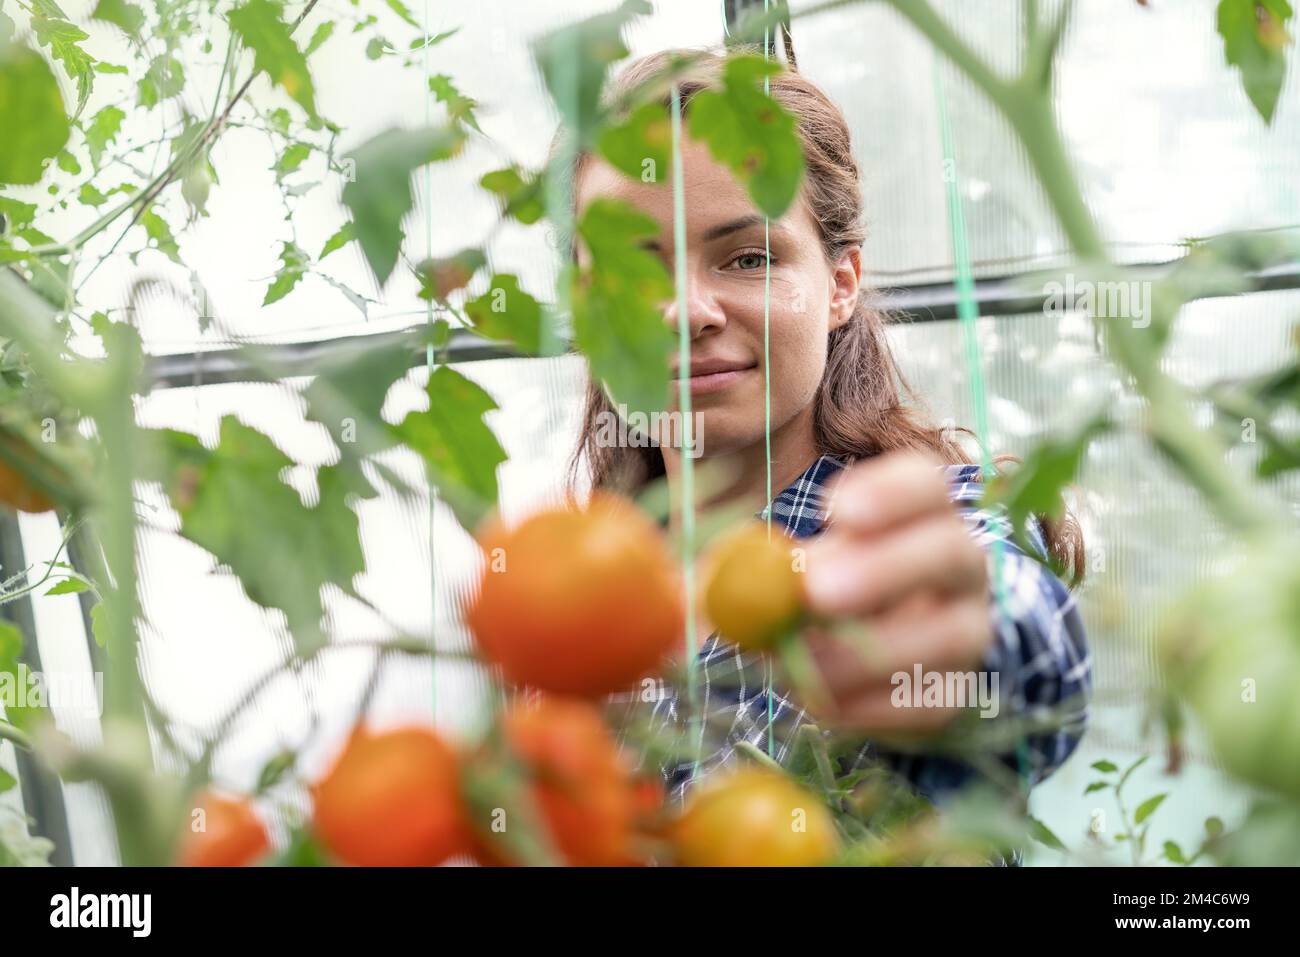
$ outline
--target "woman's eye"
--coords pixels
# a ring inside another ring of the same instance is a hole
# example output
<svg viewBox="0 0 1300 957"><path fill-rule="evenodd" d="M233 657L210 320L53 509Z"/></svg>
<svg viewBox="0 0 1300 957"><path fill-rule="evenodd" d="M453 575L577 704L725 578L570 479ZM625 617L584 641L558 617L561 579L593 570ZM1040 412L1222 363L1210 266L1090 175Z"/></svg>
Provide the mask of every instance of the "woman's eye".
<svg viewBox="0 0 1300 957"><path fill-rule="evenodd" d="M732 262L743 270L762 269L767 263L768 259L765 253L759 252L748 252L737 256Z"/></svg>

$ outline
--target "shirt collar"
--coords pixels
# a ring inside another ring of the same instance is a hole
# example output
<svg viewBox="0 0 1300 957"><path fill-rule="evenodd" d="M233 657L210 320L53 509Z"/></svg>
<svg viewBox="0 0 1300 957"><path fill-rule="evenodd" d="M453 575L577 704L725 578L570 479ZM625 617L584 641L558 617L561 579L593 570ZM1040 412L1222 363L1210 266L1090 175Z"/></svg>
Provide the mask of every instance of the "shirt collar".
<svg viewBox="0 0 1300 957"><path fill-rule="evenodd" d="M765 521L770 510L773 525L784 528L789 537L802 538L814 535L821 531L829 517L830 506L827 485L830 479L849 464L851 460L824 453L818 457L797 479L775 497L769 506L756 514L758 518Z"/></svg>

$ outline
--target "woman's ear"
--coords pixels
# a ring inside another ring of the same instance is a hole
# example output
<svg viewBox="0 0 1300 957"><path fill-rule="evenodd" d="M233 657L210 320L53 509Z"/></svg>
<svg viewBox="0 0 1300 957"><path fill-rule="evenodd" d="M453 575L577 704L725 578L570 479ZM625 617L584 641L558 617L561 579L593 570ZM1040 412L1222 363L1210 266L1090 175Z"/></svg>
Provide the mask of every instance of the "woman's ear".
<svg viewBox="0 0 1300 957"><path fill-rule="evenodd" d="M857 307L861 280L861 251L859 245L853 245L846 248L835 265L832 276L833 287L830 305L829 328L833 330L846 323L851 319Z"/></svg>

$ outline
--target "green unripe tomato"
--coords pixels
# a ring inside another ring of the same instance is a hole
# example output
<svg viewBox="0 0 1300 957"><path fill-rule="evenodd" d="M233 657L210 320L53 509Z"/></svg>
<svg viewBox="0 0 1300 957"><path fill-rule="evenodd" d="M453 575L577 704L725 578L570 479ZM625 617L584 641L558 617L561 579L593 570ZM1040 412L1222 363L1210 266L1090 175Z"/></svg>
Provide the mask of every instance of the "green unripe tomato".
<svg viewBox="0 0 1300 957"><path fill-rule="evenodd" d="M1258 786L1300 799L1300 547L1295 542L1275 540L1253 547L1230 575L1198 585L1171 613L1157 635L1157 650L1175 691L1188 703L1206 732L1214 752L1229 773Z"/></svg>

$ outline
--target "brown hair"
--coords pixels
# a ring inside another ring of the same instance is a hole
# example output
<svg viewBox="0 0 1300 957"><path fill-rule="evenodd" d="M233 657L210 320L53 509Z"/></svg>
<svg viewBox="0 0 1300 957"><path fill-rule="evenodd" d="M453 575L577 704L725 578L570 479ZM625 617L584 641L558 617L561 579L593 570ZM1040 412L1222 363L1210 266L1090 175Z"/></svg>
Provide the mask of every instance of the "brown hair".
<svg viewBox="0 0 1300 957"><path fill-rule="evenodd" d="M883 313L871 306L865 282L852 318L829 333L827 364L814 401L814 441L822 453L845 457L864 458L899 449L930 450L948 464L972 463L953 433L973 434L966 428L935 425L903 375L889 345ZM820 230L827 261L835 264L847 248L865 242L859 172L844 114L818 87L789 66L770 78L770 95L794 116L807 163L802 193ZM613 447L597 440L597 423L613 409L601 384L589 378L581 436L568 465L570 494L577 488L585 455L592 487L634 491L665 472L658 447ZM606 103L627 99L635 89L647 86L683 53L693 58L692 66L676 75L684 112L695 93L720 83L726 55L707 51L663 51L633 61L606 86ZM1067 510L1059 521L1038 514L1048 550L1075 587L1084 577L1084 545L1077 522ZM577 182L591 154L580 151L572 171L575 202ZM999 455L994 462L1015 461L1015 456Z"/></svg>

